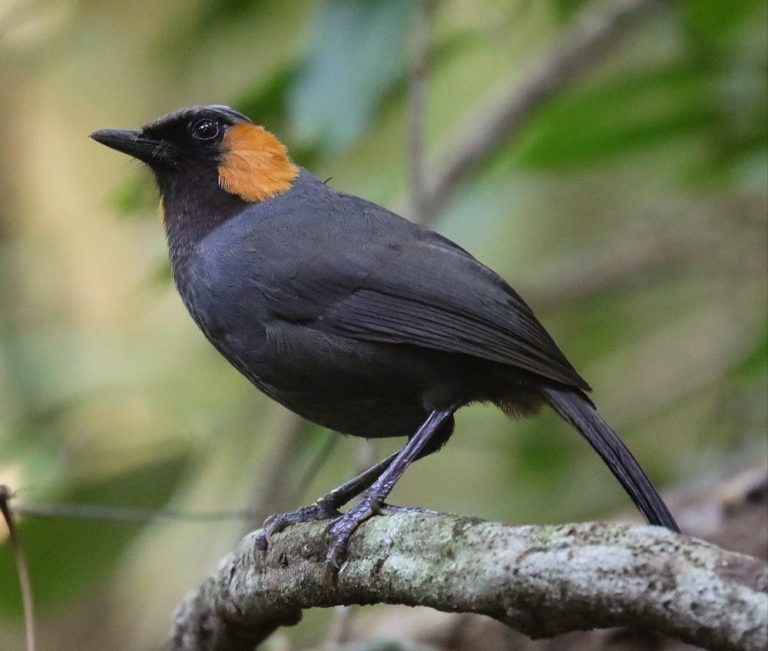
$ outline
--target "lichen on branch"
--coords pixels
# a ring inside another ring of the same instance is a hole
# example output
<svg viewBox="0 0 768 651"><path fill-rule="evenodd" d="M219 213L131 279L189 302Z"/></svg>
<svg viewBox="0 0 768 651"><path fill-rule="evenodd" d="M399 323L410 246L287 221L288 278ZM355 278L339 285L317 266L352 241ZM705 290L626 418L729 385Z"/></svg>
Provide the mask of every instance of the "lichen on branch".
<svg viewBox="0 0 768 651"><path fill-rule="evenodd" d="M657 527L600 523L516 527L446 514L397 514L374 518L360 527L351 540L348 559L333 585L324 580L325 523L297 525L274 537L266 554L255 545L256 532L249 534L198 591L189 595L176 613L170 649L177 651L193 649L200 651L251 650L280 626L296 624L305 608L352 604L384 603L428 606L447 612L470 612L488 615L530 636L543 637L570 631L620 626L652 629L706 648L757 651L768 646L768 566L762 561Z"/></svg>

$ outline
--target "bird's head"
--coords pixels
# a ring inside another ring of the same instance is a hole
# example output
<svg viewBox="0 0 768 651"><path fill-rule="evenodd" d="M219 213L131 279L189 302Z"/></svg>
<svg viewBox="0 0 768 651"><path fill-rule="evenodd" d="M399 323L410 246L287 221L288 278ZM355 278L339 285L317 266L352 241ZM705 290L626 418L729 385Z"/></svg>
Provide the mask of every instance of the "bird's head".
<svg viewBox="0 0 768 651"><path fill-rule="evenodd" d="M147 164L155 174L165 201L168 192L184 192L211 185L246 202L257 202L266 200L289 189L299 173L299 169L289 158L285 146L266 130L254 124L245 116L226 106L210 105L185 108L152 121L139 130L120 130L106 129L93 132L90 137L102 144L129 155Z"/></svg>

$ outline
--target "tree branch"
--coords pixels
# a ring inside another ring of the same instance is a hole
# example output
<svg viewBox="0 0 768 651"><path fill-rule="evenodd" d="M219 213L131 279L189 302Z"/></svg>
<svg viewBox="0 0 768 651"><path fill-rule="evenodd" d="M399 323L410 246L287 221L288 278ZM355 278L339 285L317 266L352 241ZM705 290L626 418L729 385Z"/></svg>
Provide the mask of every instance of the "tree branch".
<svg viewBox="0 0 768 651"><path fill-rule="evenodd" d="M707 648L754 651L765 649L768 639L768 566L756 558L726 551L708 543L653 527L618 524L585 524L515 527L452 515L402 514L370 519L353 537L347 562L332 586L323 581L324 523L295 526L274 538L266 555L254 546L255 533L249 534L196 593L190 593L174 617L171 651L250 651L279 626L298 623L302 609L356 603L424 605L448 612L472 612L488 615L536 638L563 632L615 626L629 626L652 629Z"/></svg>

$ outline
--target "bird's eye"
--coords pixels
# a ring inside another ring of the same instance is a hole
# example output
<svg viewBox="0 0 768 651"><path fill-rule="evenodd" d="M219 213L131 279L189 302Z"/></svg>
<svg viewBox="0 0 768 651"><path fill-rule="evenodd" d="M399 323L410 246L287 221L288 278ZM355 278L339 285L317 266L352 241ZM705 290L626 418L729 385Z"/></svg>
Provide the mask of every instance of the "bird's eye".
<svg viewBox="0 0 768 651"><path fill-rule="evenodd" d="M219 125L214 121L210 119L202 119L193 124L192 130L192 134L197 140L208 141L215 139L219 134Z"/></svg>

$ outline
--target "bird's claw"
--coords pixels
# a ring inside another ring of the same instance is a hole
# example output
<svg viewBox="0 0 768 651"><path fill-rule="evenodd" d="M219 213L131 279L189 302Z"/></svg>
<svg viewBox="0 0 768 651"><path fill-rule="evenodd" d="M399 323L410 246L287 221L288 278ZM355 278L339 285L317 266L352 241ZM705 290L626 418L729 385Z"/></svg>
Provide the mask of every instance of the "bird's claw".
<svg viewBox="0 0 768 651"><path fill-rule="evenodd" d="M325 576L326 582L330 583L334 581L346 558L348 546L352 535L361 524L375 515L391 515L397 513L436 513L436 512L414 507L407 507L390 505L373 498L364 497L361 501L342 515L331 522L326 529L325 535L329 542L325 562Z"/></svg>
<svg viewBox="0 0 768 651"><path fill-rule="evenodd" d="M362 500L342 515L331 522L326 529L325 534L328 541L328 548L325 561L325 578L327 583L333 583L346 557L348 545L351 537L358 526L380 511L382 505L364 496Z"/></svg>
<svg viewBox="0 0 768 651"><path fill-rule="evenodd" d="M255 543L257 548L266 551L270 538L293 524L339 518L341 515L336 506L322 498L310 505L288 513L279 513L269 516L264 522L261 530L257 536Z"/></svg>
<svg viewBox="0 0 768 651"><path fill-rule="evenodd" d="M270 538L293 524L323 520L332 520L326 528L325 533L328 543L324 573L326 582L333 583L346 557L350 538L360 524L377 514L388 515L399 513L436 513L422 508L390 505L378 500L374 496L368 497L364 495L361 501L343 514L339 512L335 505L323 498L310 505L289 513L280 513L269 516L264 522L262 529L257 535L255 542L256 548L266 552Z"/></svg>

